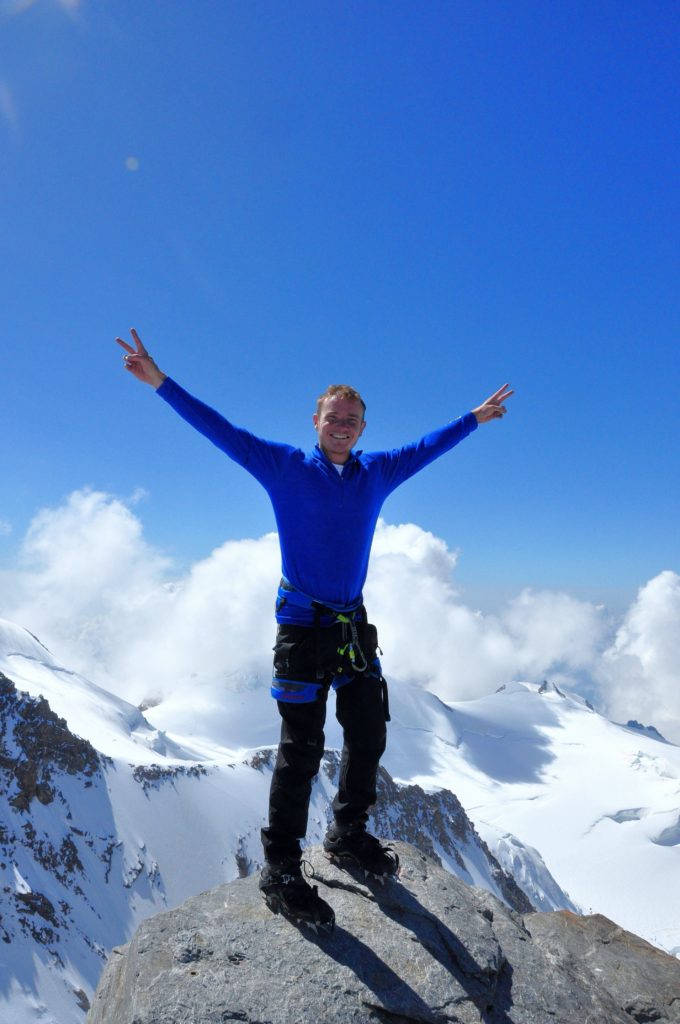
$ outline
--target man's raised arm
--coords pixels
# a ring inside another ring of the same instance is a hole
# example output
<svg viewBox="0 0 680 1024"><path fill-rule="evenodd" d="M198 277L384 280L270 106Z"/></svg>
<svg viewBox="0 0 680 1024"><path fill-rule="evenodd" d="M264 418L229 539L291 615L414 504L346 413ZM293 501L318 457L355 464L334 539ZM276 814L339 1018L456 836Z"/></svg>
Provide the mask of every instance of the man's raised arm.
<svg viewBox="0 0 680 1024"><path fill-rule="evenodd" d="M232 423L220 413L184 390L174 379L160 370L142 343L135 329L131 329L134 347L118 337L115 341L125 350L124 367L140 381L152 386L158 395L186 421L253 476L267 489L279 473L286 460L295 449L288 445L263 439Z"/></svg>
<svg viewBox="0 0 680 1024"><path fill-rule="evenodd" d="M126 342L120 338L116 338L116 342L127 352L123 357L125 368L129 371L139 380L152 386L156 389L163 383L167 375L160 371L158 367L143 345L134 327L130 333L135 344L134 348Z"/></svg>

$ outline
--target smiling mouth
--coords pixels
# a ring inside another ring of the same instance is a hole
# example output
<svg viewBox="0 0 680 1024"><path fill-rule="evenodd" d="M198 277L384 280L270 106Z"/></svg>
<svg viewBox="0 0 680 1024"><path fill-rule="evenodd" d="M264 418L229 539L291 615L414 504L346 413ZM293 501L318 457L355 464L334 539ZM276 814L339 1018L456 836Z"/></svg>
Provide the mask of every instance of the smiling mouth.
<svg viewBox="0 0 680 1024"><path fill-rule="evenodd" d="M343 435L331 434L331 438L338 440L348 440L350 439L350 435Z"/></svg>

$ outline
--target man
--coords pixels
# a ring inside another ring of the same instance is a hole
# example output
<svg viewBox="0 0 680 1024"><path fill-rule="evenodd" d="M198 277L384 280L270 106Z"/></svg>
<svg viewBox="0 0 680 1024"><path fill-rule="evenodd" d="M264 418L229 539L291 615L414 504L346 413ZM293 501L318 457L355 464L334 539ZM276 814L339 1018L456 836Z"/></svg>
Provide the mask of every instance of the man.
<svg viewBox="0 0 680 1024"><path fill-rule="evenodd" d="M369 807L376 801L377 768L386 745L387 687L381 671L376 628L367 621L362 595L374 531L383 502L396 487L457 444L481 424L504 417L505 401L513 393L506 384L476 409L414 443L392 451L367 453L353 450L365 428L365 404L357 391L347 385L332 385L320 397L312 420L319 439L312 453L251 435L184 391L175 381L160 371L132 329L133 346L116 338L125 351L124 367L138 379L151 385L177 412L265 486L273 505L279 533L283 573L276 606L277 631L272 689L281 717L281 736L271 787L268 826L262 830L265 863L259 884L270 909L316 927L331 929L334 913L302 876L300 840L305 837L312 785L324 750L324 725L329 688L336 689L336 713L344 734L333 825L329 828L323 846L330 858L380 878L394 874L399 864L395 853L366 831Z"/></svg>

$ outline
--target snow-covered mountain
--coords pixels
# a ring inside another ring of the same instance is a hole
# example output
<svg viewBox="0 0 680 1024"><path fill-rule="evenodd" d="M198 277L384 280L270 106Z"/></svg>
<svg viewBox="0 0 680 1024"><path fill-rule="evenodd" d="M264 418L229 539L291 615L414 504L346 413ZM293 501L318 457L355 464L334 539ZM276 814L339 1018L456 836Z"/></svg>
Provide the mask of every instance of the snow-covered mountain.
<svg viewBox="0 0 680 1024"><path fill-rule="evenodd" d="M65 668L26 630L0 620L0 713L2 721L0 760L0 1022L81 1022L108 949L127 940L140 920L191 895L256 869L261 857L259 834L265 812L278 722L265 680L244 677L213 700L190 692L141 711ZM392 723L374 824L380 833L419 842L466 882L484 886L520 909L525 898L490 854L489 848L537 907L597 910L664 948L680 952L680 798L680 750L646 730L612 724L583 702L548 685L515 683L482 700L448 706L417 687L391 685ZM329 751L314 790L308 841L319 842L326 828L341 742L338 725L330 715L326 734ZM477 828L471 828L457 795Z"/></svg>
<svg viewBox="0 0 680 1024"><path fill-rule="evenodd" d="M543 903L538 890L544 880L535 878L537 850L553 878L583 912L599 912L671 953L680 954L680 747L667 742L654 730L612 723L579 697L565 693L551 684L512 683L484 699L442 706L439 724L433 724L428 751L415 752L407 764L408 779L428 789L438 786L454 791L478 830L498 858L528 893L539 909L550 909L557 902L547 886ZM384 762L398 780L395 732L401 733L406 748L409 725L400 720L391 737L391 750ZM419 695L411 691L409 696L417 704Z"/></svg>
<svg viewBox="0 0 680 1024"><path fill-rule="evenodd" d="M0 881L2 896L0 907L0 1023L19 1024L38 1020L51 1024L81 1022L109 949L128 940L141 920L196 893L255 870L261 861L260 828L264 822L277 732L276 709L262 681L243 679L241 687L224 693L219 707L201 706L192 694L146 710L146 714L64 667L26 630L0 621ZM520 911L529 904L523 893L503 871L474 830L452 792L427 792L406 782L397 784L382 770L378 830L414 841L469 883L485 886ZM326 829L339 761L338 752L330 747L314 788L308 841L320 842Z"/></svg>

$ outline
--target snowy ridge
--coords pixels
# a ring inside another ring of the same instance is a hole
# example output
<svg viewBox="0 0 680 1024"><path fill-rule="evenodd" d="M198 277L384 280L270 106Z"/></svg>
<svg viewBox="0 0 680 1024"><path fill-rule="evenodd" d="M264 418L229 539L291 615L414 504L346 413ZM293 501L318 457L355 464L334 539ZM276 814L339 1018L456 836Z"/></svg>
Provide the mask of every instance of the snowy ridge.
<svg viewBox="0 0 680 1024"><path fill-rule="evenodd" d="M138 709L76 673L60 665L47 649L29 631L0 619L0 670L22 690L35 696L43 695L57 714L66 719L72 732L88 739L101 754L113 757L127 757L138 762L152 762L159 755L179 760L193 759L192 752L167 740L162 731L153 727Z"/></svg>

